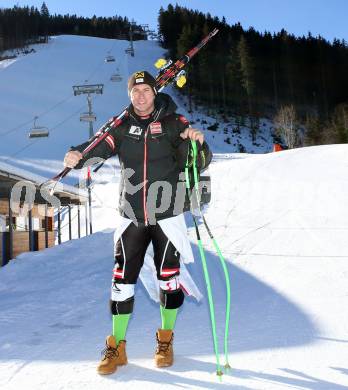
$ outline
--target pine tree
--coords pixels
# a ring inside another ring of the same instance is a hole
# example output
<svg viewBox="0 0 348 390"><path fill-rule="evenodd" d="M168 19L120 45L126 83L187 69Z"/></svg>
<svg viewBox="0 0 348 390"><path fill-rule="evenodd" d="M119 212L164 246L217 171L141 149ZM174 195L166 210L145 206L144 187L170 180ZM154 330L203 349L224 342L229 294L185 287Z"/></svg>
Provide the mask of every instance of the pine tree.
<svg viewBox="0 0 348 390"><path fill-rule="evenodd" d="M254 68L252 59L249 53L249 48L246 40L244 36L242 35L238 44L238 54L240 63L241 79L241 83L246 92L248 100L249 113L252 113L252 99L254 91Z"/></svg>
<svg viewBox="0 0 348 390"><path fill-rule="evenodd" d="M304 142L304 146L308 146L319 145L324 143L324 139L323 141L325 135L324 130L324 125L322 121L317 117L319 116L307 114L305 125L306 130L305 135Z"/></svg>
<svg viewBox="0 0 348 390"><path fill-rule="evenodd" d="M337 105L332 115L331 122L327 130L325 135L325 139L326 143L348 143L348 103L342 103Z"/></svg>
<svg viewBox="0 0 348 390"><path fill-rule="evenodd" d="M228 95L230 98L230 103L239 107L241 106L242 92L242 87L241 80L242 76L241 74L240 63L237 49L235 45L231 44L231 46L228 57L227 70L228 91Z"/></svg>
<svg viewBox="0 0 348 390"><path fill-rule="evenodd" d="M192 44L193 35L192 32L191 25L185 25L179 38L177 42L177 52L179 57L180 57L186 53L190 48ZM191 84L192 86L192 81L190 76L192 67L190 63L185 69L186 75L187 75L188 83L186 91L187 91L189 104L189 113L192 113L192 91Z"/></svg>
<svg viewBox="0 0 348 390"><path fill-rule="evenodd" d="M48 30L49 20L50 16L48 8L45 2L43 2L40 13L42 17L43 31L44 31L45 39L46 44L48 41Z"/></svg>
<svg viewBox="0 0 348 390"><path fill-rule="evenodd" d="M48 19L50 15L48 8L45 2L44 1L41 7L41 12L40 12L43 17Z"/></svg>
<svg viewBox="0 0 348 390"><path fill-rule="evenodd" d="M198 67L200 80L199 87L199 92L202 99L206 104L207 102L209 107L208 111L208 115L212 115L214 112L214 84L212 80L213 75L212 70L213 68L211 63L212 59L211 50L210 52L211 47L207 46L205 49L200 52L199 63ZM209 30L207 23L205 24L202 32L204 37L208 34Z"/></svg>
<svg viewBox="0 0 348 390"><path fill-rule="evenodd" d="M179 58L183 55L189 50L192 45L192 38L193 38L192 34L192 30L190 25L186 25L183 29L177 42L177 51Z"/></svg>

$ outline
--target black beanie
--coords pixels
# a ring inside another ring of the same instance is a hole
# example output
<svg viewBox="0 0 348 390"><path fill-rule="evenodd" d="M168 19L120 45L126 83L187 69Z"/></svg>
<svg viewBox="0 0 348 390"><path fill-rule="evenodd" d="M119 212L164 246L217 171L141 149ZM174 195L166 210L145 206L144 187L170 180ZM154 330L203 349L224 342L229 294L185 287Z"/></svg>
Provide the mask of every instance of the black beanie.
<svg viewBox="0 0 348 390"><path fill-rule="evenodd" d="M129 95L132 89L135 85L143 84L147 84L152 87L156 96L157 92L155 87L156 85L156 81L155 79L151 74L146 71L137 71L129 78L128 83L128 91Z"/></svg>

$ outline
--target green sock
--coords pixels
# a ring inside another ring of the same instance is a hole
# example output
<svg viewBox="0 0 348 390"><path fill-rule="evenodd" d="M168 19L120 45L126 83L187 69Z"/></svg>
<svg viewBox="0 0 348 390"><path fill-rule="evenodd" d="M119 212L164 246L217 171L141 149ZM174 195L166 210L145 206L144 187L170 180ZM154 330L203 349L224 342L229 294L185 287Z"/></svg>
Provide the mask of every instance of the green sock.
<svg viewBox="0 0 348 390"><path fill-rule="evenodd" d="M160 328L167 330L173 330L175 325L177 314L178 309L167 309L161 306L160 307L161 316L162 322L162 327Z"/></svg>
<svg viewBox="0 0 348 390"><path fill-rule="evenodd" d="M126 330L127 332L128 323L130 318L130 314L120 314L116 315L113 315L113 336L114 336L116 340L116 344L118 344L120 340L125 340Z"/></svg>

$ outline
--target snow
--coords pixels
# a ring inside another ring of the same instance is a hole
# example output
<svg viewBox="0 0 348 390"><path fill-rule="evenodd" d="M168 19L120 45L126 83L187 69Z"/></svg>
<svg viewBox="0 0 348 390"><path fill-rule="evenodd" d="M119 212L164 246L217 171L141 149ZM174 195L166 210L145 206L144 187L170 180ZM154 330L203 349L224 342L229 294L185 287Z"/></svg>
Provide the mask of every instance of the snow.
<svg viewBox="0 0 348 390"><path fill-rule="evenodd" d="M337 390L348 388L348 337L348 287L347 194L348 145L333 145L297 149L278 153L256 154L231 153L230 146L223 142L223 134L204 131L215 153L211 168L213 199L204 213L226 259L231 278L230 371L219 381L215 374L215 364L207 298L200 302L188 298L180 311L175 331L175 365L166 369L156 369L153 363L156 330L160 323L159 307L149 297L141 284L137 284L135 308L127 335L128 364L107 378L97 375L96 368L106 337L112 331L108 303L113 263L113 229L117 221L117 198L119 166L114 158L95 175L93 191L93 222L95 234L78 239L75 227L72 240L40 252L22 254L0 270L0 388L6 390L19 389L73 389L92 388L98 390L114 388L133 389L191 388L196 389L289 389ZM123 62L119 65L124 75L143 67L149 70L162 51L154 42L136 42L136 57L127 59L122 55L127 42L94 38L61 36L32 54L22 57L0 72L1 87L7 90L8 100L1 95L1 121L4 131L31 119L40 107L44 111L71 93L71 85L81 82L100 65L90 82L98 82L109 75L114 66L103 62L108 51ZM48 140L40 140L7 163L49 177L61 169L61 161L67 148L84 140L87 133L87 126L79 123L77 114L52 133ZM222 365L225 300L224 280L218 257L203 227L201 227L213 287ZM124 81L120 86L108 85L103 95L94 99L99 125L127 103ZM0 151L4 160L26 145L27 128L23 126L0 140ZM188 268L201 291L205 292L203 273L191 218L187 215L188 232L196 260ZM47 124L58 123L87 102L75 97L46 114ZM76 182L80 172L75 172L72 182ZM66 227L62 239L68 239Z"/></svg>

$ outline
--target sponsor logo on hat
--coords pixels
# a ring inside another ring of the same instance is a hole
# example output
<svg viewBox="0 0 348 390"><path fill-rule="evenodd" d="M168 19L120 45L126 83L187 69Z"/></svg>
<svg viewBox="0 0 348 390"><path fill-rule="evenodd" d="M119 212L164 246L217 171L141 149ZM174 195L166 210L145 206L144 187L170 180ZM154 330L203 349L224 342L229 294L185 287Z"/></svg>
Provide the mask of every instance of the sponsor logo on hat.
<svg viewBox="0 0 348 390"><path fill-rule="evenodd" d="M144 82L144 78L136 78L135 81L135 83L143 83Z"/></svg>
<svg viewBox="0 0 348 390"><path fill-rule="evenodd" d="M136 80L138 78L144 78L144 72L136 72L135 75Z"/></svg>

